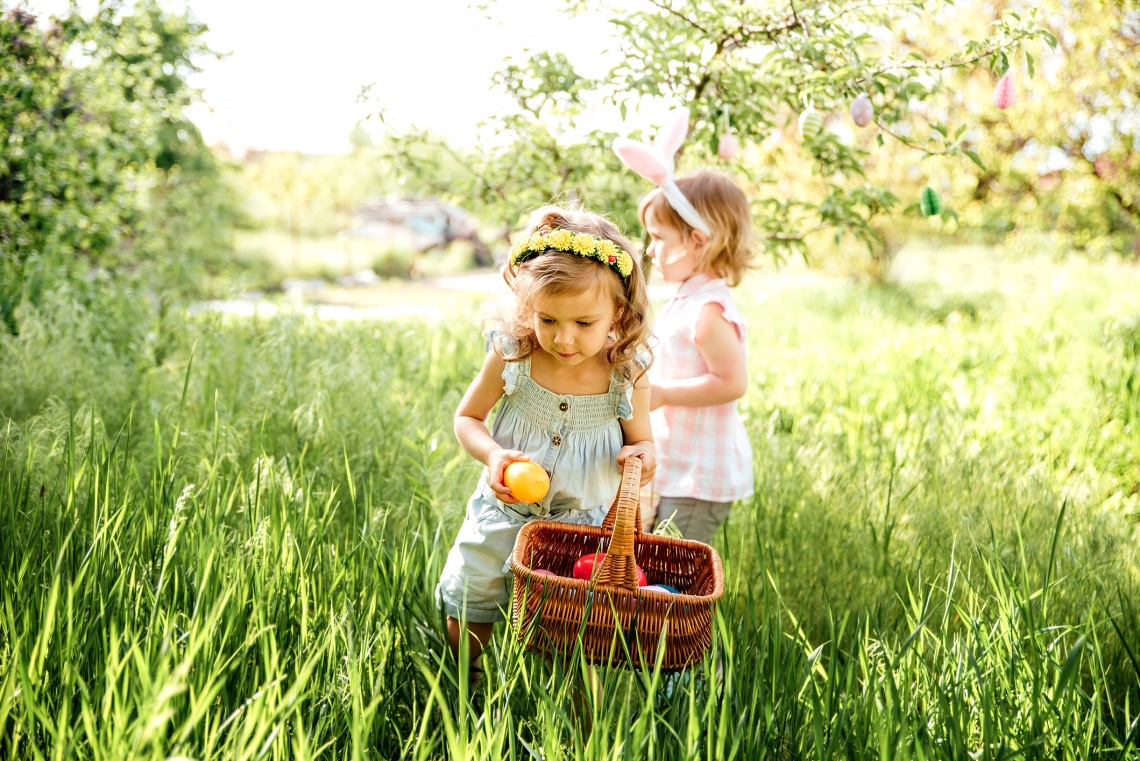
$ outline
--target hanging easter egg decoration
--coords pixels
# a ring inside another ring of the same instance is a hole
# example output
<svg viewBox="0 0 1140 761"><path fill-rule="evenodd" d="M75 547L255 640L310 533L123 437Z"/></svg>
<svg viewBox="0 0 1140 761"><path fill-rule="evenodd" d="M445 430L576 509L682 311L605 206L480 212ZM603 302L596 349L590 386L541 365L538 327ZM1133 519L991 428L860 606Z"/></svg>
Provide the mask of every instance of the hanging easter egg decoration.
<svg viewBox="0 0 1140 761"><path fill-rule="evenodd" d="M874 109L869 97L865 94L860 94L852 103L850 111L853 120L858 127L866 127L872 122L874 115Z"/></svg>
<svg viewBox="0 0 1140 761"><path fill-rule="evenodd" d="M801 114L798 121L799 134L802 139L810 139L816 137L822 131L823 123L822 115L809 104Z"/></svg>
<svg viewBox="0 0 1140 761"><path fill-rule="evenodd" d="M995 88L993 96L993 102L996 107L1004 110L1016 104L1016 95L1015 86L1013 81L1011 75L1007 73L1000 78Z"/></svg>
<svg viewBox="0 0 1140 761"><path fill-rule="evenodd" d="M932 188L928 186L922 189L920 201L920 208L922 215L928 217L940 214L942 207L941 201L936 191Z"/></svg>
<svg viewBox="0 0 1140 761"><path fill-rule="evenodd" d="M725 161L729 161L733 159L738 155L740 148L737 138L731 132L727 132L720 137L717 149L717 153L720 158Z"/></svg>

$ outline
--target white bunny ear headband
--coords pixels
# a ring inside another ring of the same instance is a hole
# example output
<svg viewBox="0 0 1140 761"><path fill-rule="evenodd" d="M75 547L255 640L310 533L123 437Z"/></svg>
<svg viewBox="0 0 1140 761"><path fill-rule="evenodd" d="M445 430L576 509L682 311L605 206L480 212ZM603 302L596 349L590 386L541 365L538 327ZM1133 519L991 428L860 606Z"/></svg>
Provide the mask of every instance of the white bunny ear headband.
<svg viewBox="0 0 1140 761"><path fill-rule="evenodd" d="M707 235L711 235L709 226L677 186L674 171L674 156L687 135L689 112L685 107L672 112L652 146L645 143L624 138L615 138L612 147L624 164L659 187L668 202L687 224Z"/></svg>

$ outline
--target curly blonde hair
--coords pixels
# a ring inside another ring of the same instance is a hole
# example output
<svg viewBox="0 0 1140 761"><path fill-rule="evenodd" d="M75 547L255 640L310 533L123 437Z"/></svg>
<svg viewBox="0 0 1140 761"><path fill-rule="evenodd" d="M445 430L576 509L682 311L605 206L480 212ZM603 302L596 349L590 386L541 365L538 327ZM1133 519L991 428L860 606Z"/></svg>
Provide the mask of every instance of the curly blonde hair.
<svg viewBox="0 0 1140 761"><path fill-rule="evenodd" d="M518 353L507 357L497 345L494 350L507 361L521 361L533 353L537 340L533 327L533 304L537 297L556 297L579 294L599 286L611 296L617 318L614 325L614 340L606 350L606 359L615 375L627 384L633 384L646 370L635 359L640 352L647 352L650 333L649 300L639 257L633 255L633 271L624 278L612 267L594 259L555 249L548 249L545 253L518 263L507 261L502 275L515 298L496 317L500 331L518 341ZM612 221L583 210L548 205L532 213L521 235L525 238L542 229L564 229L608 240L627 252L634 249Z"/></svg>
<svg viewBox="0 0 1140 761"><path fill-rule="evenodd" d="M710 227L709 244L697 269L726 279L729 286L737 286L747 271L753 267L754 248L752 219L747 198L735 181L725 174L709 170L699 170L676 179L678 187ZM658 222L678 230L686 237L693 229L672 207L658 188L643 197L639 205L639 218L644 226L649 210Z"/></svg>

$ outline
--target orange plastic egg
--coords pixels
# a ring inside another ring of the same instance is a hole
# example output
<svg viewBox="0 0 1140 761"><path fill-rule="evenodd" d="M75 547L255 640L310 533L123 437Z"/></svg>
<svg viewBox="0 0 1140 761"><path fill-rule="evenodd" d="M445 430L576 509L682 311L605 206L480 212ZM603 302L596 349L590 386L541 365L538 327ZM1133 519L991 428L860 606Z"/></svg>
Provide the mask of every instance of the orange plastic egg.
<svg viewBox="0 0 1140 761"><path fill-rule="evenodd" d="M508 487L515 498L525 503L536 503L544 498L549 490L550 483L549 476L543 468L536 463L528 461L516 461L507 466L504 473L504 484Z"/></svg>

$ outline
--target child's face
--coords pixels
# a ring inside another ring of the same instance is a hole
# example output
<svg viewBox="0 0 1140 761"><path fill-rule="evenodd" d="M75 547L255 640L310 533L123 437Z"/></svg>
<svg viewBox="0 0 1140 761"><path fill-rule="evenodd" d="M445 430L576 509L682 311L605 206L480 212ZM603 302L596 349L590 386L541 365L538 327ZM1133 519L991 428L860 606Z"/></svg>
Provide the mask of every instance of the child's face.
<svg viewBox="0 0 1140 761"><path fill-rule="evenodd" d="M645 228L650 237L650 243L647 253L656 263L665 281L670 282L683 282L691 277L698 270L700 262L699 256L701 248L693 233L687 236L679 229L661 222L650 207L645 213Z"/></svg>
<svg viewBox="0 0 1140 761"><path fill-rule="evenodd" d="M599 285L578 294L552 297L539 295L533 302L533 327L540 347L561 364L570 367L576 367L599 354L608 345L610 332L617 315L610 295Z"/></svg>

